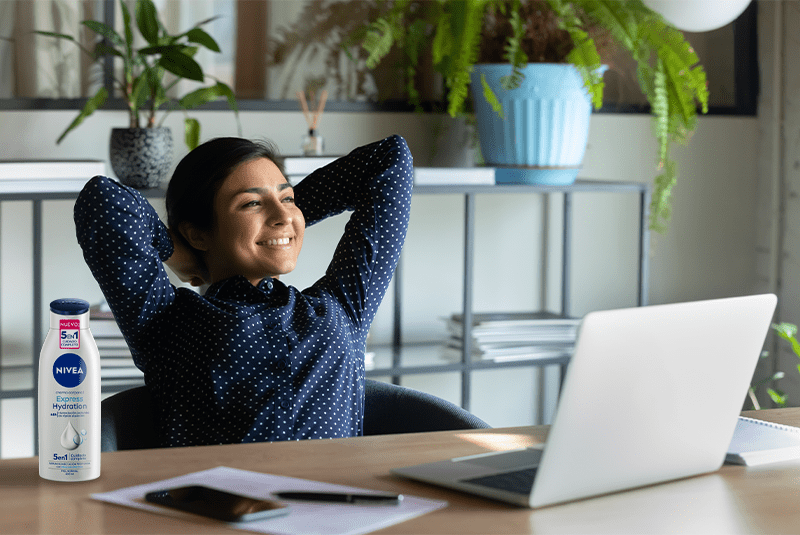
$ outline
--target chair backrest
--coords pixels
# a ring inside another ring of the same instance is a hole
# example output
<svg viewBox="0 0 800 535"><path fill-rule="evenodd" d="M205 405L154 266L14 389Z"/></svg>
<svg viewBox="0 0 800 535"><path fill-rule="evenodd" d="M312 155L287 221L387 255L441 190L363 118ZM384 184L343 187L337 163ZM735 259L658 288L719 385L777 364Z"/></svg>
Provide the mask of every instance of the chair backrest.
<svg viewBox="0 0 800 535"><path fill-rule="evenodd" d="M490 427L487 423L460 407L437 396L409 388L374 380L366 379L365 387L364 435L374 435L485 428Z"/></svg>
<svg viewBox="0 0 800 535"><path fill-rule="evenodd" d="M159 447L155 426L150 393L146 386L140 386L113 394L101 402L101 451L108 451L153 448Z"/></svg>
<svg viewBox="0 0 800 535"><path fill-rule="evenodd" d="M374 380L366 379L365 387L364 435L375 435L435 431L488 428L488 424L455 404L427 393L408 388ZM101 451L154 448L159 447L154 422L151 395L145 385L114 394L101 402Z"/></svg>

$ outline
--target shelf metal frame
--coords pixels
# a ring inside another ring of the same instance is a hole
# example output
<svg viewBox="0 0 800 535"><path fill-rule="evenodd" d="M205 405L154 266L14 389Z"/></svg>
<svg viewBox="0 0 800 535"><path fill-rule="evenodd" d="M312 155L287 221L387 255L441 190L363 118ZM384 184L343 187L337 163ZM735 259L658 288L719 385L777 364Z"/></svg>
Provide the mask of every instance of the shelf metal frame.
<svg viewBox="0 0 800 535"><path fill-rule="evenodd" d="M402 348L402 261L394 275L394 312L391 367L369 370L367 376L389 375L397 385L402 375L445 372L461 372L461 406L469 410L471 403L471 373L475 370L498 368L560 365L562 378L568 363L566 359L547 359L500 363L472 361L469 357L471 353L471 329L473 313L475 206L476 196L485 194L522 193L550 195L561 194L564 199L562 245L563 249L561 300L561 313L570 315L570 266L572 242L572 196L576 193L614 192L619 193L638 193L640 197L638 292L637 305L647 305L648 258L649 242L648 224L650 199L650 186L642 183L580 180L569 186L492 185L444 185L440 186L418 185L414 187L414 195L460 194L464 196L464 259L463 316L465 323L462 359L460 363L434 364L427 366L403 366L401 362ZM0 399L34 398L34 452L38 441L38 402L37 387L38 367L37 348L41 347L44 339L44 307L42 291L43 274L42 213L42 201L74 200L79 191L43 192L5 192L0 189L0 203L11 201L28 201L32 203L33 279L33 322L32 331L33 389L7 390L0 388ZM151 198L164 198L165 189L142 190L145 196Z"/></svg>
<svg viewBox="0 0 800 535"><path fill-rule="evenodd" d="M591 180L577 180L574 184L567 186L528 185L516 184L494 185L444 185L438 186L414 185L413 195L431 195L458 194L464 196L464 275L462 305L462 316L464 323L462 343L462 358L460 363L442 364L427 366L402 366L402 259L396 270L394 281L394 311L392 357L392 367L370 370L366 375L375 376L382 375L391 376L394 383L399 384L401 375L455 371L461 372L461 406L469 411L471 406L471 374L474 370L510 367L542 367L556 364L560 365L560 375L563 380L569 358L543 359L501 363L475 361L471 358L472 350L473 298L474 279L475 229L476 196L487 194L536 194L548 196L559 193L563 198L562 251L561 278L561 314L571 316L571 281L573 197L577 193L634 193L639 195L638 265L637 282L637 306L648 305L649 257L649 209L651 201L651 188L647 183ZM539 404L539 415L545 401L542 396L544 379L540 373Z"/></svg>

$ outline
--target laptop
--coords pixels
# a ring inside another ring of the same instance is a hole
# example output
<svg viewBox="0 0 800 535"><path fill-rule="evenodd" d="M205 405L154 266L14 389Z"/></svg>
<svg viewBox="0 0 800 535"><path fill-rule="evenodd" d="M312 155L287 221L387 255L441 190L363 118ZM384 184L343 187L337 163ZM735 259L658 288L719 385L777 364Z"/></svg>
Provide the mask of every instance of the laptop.
<svg viewBox="0 0 800 535"><path fill-rule="evenodd" d="M533 508L592 497L715 471L722 466L776 307L777 297L771 294L593 312L582 320L574 353L565 376L556 413L543 447L475 455L391 470L396 475Z"/></svg>

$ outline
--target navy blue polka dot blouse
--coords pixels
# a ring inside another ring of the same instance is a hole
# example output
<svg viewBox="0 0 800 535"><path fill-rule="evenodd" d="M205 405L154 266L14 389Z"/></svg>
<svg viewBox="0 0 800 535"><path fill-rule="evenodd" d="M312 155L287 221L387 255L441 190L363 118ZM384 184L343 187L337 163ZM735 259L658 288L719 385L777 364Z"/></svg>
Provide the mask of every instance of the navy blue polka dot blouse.
<svg viewBox="0 0 800 535"><path fill-rule="evenodd" d="M303 292L268 277L255 286L239 275L213 284L203 296L190 289L172 287L162 262L172 256L173 246L167 230L150 204L137 191L100 176L89 181L77 200L74 214L78 239L86 261L103 292L154 397L161 443L165 446L177 446L357 436L363 434L364 356L367 333L397 265L408 224L413 174L412 158L403 137L394 136L357 149L297 183L294 195L308 225L347 210L353 212L324 277Z"/></svg>

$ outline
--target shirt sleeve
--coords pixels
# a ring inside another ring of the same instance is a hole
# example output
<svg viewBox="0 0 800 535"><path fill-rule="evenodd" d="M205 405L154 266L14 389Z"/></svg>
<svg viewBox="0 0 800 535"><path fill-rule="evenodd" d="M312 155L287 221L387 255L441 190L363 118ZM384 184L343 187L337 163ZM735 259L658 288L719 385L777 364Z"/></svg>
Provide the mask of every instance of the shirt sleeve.
<svg viewBox="0 0 800 535"><path fill-rule="evenodd" d="M413 179L413 159L404 138L396 135L360 148L309 175L294 188L296 202L302 211L308 225L348 210L353 211L325 275L313 288L323 289L333 294L365 336L384 296L398 262L408 226Z"/></svg>
<svg viewBox="0 0 800 535"><path fill-rule="evenodd" d="M74 210L77 239L87 264L98 283L131 349L135 351L143 346L144 340L140 340L146 327L162 309L174 301L175 289L171 284L163 264L173 253L173 243L166 228L149 202L136 190L122 185L108 178L99 176L91 179L79 194Z"/></svg>

